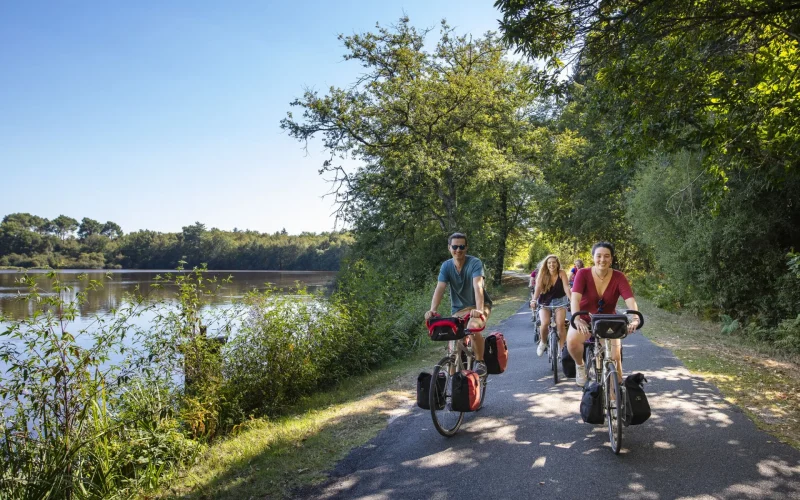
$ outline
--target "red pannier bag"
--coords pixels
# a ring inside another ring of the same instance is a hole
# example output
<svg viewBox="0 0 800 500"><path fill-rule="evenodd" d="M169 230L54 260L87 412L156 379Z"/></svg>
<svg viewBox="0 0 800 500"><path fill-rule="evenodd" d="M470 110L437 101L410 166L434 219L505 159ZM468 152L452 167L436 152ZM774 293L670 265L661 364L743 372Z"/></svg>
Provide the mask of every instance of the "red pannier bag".
<svg viewBox="0 0 800 500"><path fill-rule="evenodd" d="M485 346L484 361L486 365L488 374L500 374L504 372L507 366L508 360L508 348L504 336L501 332L493 332L485 338Z"/></svg>
<svg viewBox="0 0 800 500"><path fill-rule="evenodd" d="M453 375L452 380L452 388L451 407L453 411L466 412L472 412L477 410L481 407L480 394L480 382L478 374L470 370L460 371Z"/></svg>

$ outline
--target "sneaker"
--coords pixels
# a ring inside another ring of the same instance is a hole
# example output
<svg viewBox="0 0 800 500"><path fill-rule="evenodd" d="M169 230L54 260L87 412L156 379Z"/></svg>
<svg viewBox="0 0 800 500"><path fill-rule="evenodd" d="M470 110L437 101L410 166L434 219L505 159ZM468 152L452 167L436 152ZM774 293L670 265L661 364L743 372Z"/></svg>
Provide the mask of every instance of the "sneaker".
<svg viewBox="0 0 800 500"><path fill-rule="evenodd" d="M588 379L585 365L576 365L576 384L582 387L587 383Z"/></svg>
<svg viewBox="0 0 800 500"><path fill-rule="evenodd" d="M484 362L482 361L476 361L474 365L473 370L479 377L482 377L487 375L487 368Z"/></svg>
<svg viewBox="0 0 800 500"><path fill-rule="evenodd" d="M548 345L544 342L539 342L537 349L537 354L540 358L546 350L547 346Z"/></svg>

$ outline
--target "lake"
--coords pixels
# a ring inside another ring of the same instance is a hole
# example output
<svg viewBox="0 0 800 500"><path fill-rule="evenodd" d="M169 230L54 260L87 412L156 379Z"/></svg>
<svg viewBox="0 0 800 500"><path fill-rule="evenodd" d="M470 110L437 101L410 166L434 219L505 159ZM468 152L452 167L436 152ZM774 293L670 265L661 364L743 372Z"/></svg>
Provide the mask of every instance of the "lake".
<svg viewBox="0 0 800 500"><path fill-rule="evenodd" d="M87 302L80 307L80 318L93 317L98 314L102 315L122 304L125 294L134 292L138 285L140 293L158 299L169 297L172 292L168 290L154 290L151 285L156 283L156 276L178 272L170 270L57 270L57 277L64 284L74 287L71 296L85 288L86 281L78 278L85 273L90 279L102 282L104 286L97 290L89 290ZM295 287L298 283L306 287L311 292L325 289L331 285L336 273L320 271L207 271L206 277L216 276L220 278L232 277L232 282L222 284L218 295L208 302L213 306L224 306L254 289L262 291L269 286L284 291ZM33 304L26 300L20 300L20 294L27 294L27 288L15 282L26 272L0 270L0 313L11 318L23 319L33 312ZM49 281L46 275L48 271L30 270L27 274L35 277L46 294L51 290Z"/></svg>

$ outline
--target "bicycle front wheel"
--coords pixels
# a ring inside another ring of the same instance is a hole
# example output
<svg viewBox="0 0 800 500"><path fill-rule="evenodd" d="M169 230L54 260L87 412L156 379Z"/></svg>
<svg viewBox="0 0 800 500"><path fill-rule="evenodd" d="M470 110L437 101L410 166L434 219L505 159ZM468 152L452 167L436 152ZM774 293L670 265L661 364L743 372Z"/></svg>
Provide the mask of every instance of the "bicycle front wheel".
<svg viewBox="0 0 800 500"><path fill-rule="evenodd" d="M463 413L452 410L452 376L458 369L452 357L444 357L433 370L431 381L431 385L429 393L430 409L434 426L441 435L448 437L452 436L458 431L463 419Z"/></svg>
<svg viewBox="0 0 800 500"><path fill-rule="evenodd" d="M609 372L606 374L606 378L604 390L605 394L604 398L606 403L606 414L608 426L610 443L612 450L615 454L619 454L622 447L622 438L624 414L622 412L623 404L621 391L615 367L609 364L607 368Z"/></svg>
<svg viewBox="0 0 800 500"><path fill-rule="evenodd" d="M594 346L590 344L584 346L584 365L587 371L587 381L594 381L599 382L597 375L596 359L594 353Z"/></svg>
<svg viewBox="0 0 800 500"><path fill-rule="evenodd" d="M559 380L558 373L558 365L559 355L558 342L559 340L557 331L555 329L551 329L549 333L549 349L551 353L551 365L553 373L554 384L557 384Z"/></svg>

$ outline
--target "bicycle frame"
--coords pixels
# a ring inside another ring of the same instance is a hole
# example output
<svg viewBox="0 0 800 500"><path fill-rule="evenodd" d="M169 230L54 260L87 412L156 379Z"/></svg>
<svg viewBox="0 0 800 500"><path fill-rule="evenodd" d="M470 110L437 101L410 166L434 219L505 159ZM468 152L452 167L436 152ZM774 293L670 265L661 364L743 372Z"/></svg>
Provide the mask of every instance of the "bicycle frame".
<svg viewBox="0 0 800 500"><path fill-rule="evenodd" d="M466 369L466 367L472 366L472 362L474 359L474 351L471 336L475 334L470 333L462 339L453 341L448 341L446 349L447 353L453 360L455 362L461 359L461 363L458 365L460 369ZM460 358L463 353L464 357Z"/></svg>

